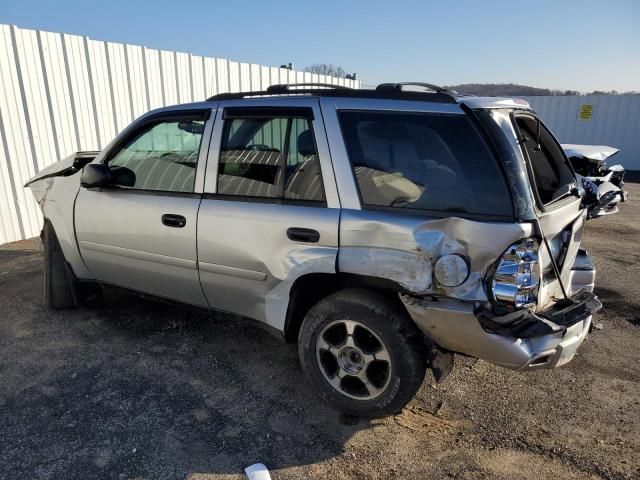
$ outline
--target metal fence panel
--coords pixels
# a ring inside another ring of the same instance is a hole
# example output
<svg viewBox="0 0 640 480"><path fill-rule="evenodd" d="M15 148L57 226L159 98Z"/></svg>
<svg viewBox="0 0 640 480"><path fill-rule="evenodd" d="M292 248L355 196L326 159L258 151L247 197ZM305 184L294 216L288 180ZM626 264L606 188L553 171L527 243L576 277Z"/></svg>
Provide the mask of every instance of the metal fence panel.
<svg viewBox="0 0 640 480"><path fill-rule="evenodd" d="M117 128L114 109L112 99L112 91L107 57L107 53L104 42L90 40L86 40L86 48L88 60L91 67L91 76L93 88L94 99L93 104L94 122L96 126L97 145L95 146L99 149L103 148L117 133ZM73 118L73 113L71 113L69 118Z"/></svg>
<svg viewBox="0 0 640 480"><path fill-rule="evenodd" d="M25 182L46 166L79 150L98 150L104 148L117 133L146 111L166 105L203 100L218 93L266 89L271 84L316 81L324 77L278 68L131 45L94 40L81 36L24 29L0 23L0 244L36 236L42 226L42 215L29 190L22 187ZM346 84L358 89L361 82L348 80ZM327 82L344 84L342 80L326 77Z"/></svg>
<svg viewBox="0 0 640 480"><path fill-rule="evenodd" d="M8 221L13 221L22 238L33 236L32 232L37 231L41 221L41 216L36 204L29 192L22 187L22 179L31 177L37 170L37 161L33 139L36 134L30 129L30 120L27 116L26 97L25 89L22 85L22 75L17 61L19 43L14 29L3 25L1 29L0 46L0 78L2 85L0 92L0 134L3 145L3 159L7 166L7 171L10 176L11 196L15 206L15 218L9 217ZM7 241L18 239L9 237ZM3 221L5 215L2 211Z"/></svg>
<svg viewBox="0 0 640 480"><path fill-rule="evenodd" d="M619 153L611 159L611 163L620 163L629 170L640 170L640 95L590 95L586 96L540 96L524 97L562 143L597 145L606 145L620 149Z"/></svg>
<svg viewBox="0 0 640 480"><path fill-rule="evenodd" d="M126 45L125 48L126 59L128 67L128 73L130 98L131 102L132 115L135 119L144 113L149 110L149 105L144 67L143 51L143 47L131 45Z"/></svg>

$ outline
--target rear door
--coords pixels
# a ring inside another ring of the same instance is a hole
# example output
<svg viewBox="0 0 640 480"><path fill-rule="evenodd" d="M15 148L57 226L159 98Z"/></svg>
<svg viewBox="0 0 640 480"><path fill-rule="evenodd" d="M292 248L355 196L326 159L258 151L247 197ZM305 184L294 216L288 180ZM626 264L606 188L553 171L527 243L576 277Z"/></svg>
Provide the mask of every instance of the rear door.
<svg viewBox="0 0 640 480"><path fill-rule="evenodd" d="M204 195L198 218L198 260L202 289L212 307L265 321L277 329L283 329L290 289L297 278L308 273L334 273L338 246L339 202L317 98L303 97L286 99L274 98L233 100L220 102L208 159Z"/></svg>
<svg viewBox="0 0 640 480"><path fill-rule="evenodd" d="M527 161L528 175L536 201L540 226L550 245L551 250L560 270L563 283L569 290L571 269L575 261L580 243L586 217L586 210L581 207L581 198L575 195L576 180L575 175L560 145L541 121L530 112L516 112L512 117L519 136L522 152ZM555 276L547 249L541 248L541 265L543 269L543 280L540 292L540 306L562 297L562 292Z"/></svg>
<svg viewBox="0 0 640 480"><path fill-rule="evenodd" d="M89 270L101 281L172 299L199 305L206 305L206 300L200 287L197 268L196 231L197 214L201 199L204 174L203 168L213 121L209 116L211 109L188 111L174 111L148 117L132 127L99 161L107 163L118 180L114 188L92 189L80 188L75 207L75 224L80 253Z"/></svg>

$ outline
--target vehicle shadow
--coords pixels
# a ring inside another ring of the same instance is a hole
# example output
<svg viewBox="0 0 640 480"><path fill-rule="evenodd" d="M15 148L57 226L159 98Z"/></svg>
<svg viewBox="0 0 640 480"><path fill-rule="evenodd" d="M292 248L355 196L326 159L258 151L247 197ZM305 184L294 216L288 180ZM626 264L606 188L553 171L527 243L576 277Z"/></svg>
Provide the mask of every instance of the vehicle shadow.
<svg viewBox="0 0 640 480"><path fill-rule="evenodd" d="M21 262L31 260L33 257L33 251L17 250L13 250L0 248L0 275L7 275L17 266L18 268L22 267Z"/></svg>
<svg viewBox="0 0 640 480"><path fill-rule="evenodd" d="M610 312L624 319L633 325L640 326L640 314L636 306L628 302L618 291L602 287L595 287L594 292L603 303L603 312L609 313Z"/></svg>
<svg viewBox="0 0 640 480"><path fill-rule="evenodd" d="M42 260L39 252L37 248L31 249L22 249L12 248L11 244L0 246L0 286L7 282L12 272L20 271L24 275L41 269Z"/></svg>
<svg viewBox="0 0 640 480"><path fill-rule="evenodd" d="M55 478L83 478L104 475L110 477L183 478L191 474L239 474L248 465L261 461L271 469L314 464L341 454L349 437L372 424L341 416L322 402L309 389L300 370L295 345L284 344L270 334L230 315L211 315L173 304L169 304L110 290L99 304L53 313L37 304L35 321L47 320L29 337L33 352L12 366L29 380L20 385L10 385L3 409L12 414L0 430L9 443L14 436L23 440L6 455L4 463L14 466L13 473L43 471Z"/></svg>
<svg viewBox="0 0 640 480"><path fill-rule="evenodd" d="M624 181L627 183L640 183L640 171L638 170L628 170L625 172Z"/></svg>

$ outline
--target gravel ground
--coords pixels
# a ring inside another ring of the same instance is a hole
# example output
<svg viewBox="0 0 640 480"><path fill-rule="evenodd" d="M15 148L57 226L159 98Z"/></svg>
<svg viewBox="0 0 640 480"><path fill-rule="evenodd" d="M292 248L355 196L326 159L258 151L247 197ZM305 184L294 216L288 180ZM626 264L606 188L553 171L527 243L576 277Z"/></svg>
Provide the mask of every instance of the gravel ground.
<svg viewBox="0 0 640 480"><path fill-rule="evenodd" d="M284 345L265 332L229 316L208 316L178 307L110 291L102 306L55 312L47 311L42 302L42 251L38 240L0 245L0 479L53 479L124 478L209 480L246 478L240 473L249 463L264 462L275 480L316 478L365 479L391 478L534 479L640 478L640 290L637 282L640 275L640 184L629 184L631 199L617 215L589 222L584 241L598 268L597 291L606 306L597 317L603 328L592 333L573 362L557 370L520 373L498 368L484 362L458 357L451 377L436 387L428 377L414 401L398 416L367 422L341 417L316 399L303 380L294 345Z"/></svg>

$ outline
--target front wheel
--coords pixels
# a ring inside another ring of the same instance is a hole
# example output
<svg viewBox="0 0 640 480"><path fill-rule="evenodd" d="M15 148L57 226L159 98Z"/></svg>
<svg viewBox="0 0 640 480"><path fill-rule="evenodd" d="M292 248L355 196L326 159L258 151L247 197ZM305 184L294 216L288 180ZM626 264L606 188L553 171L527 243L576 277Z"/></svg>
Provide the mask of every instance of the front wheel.
<svg viewBox="0 0 640 480"><path fill-rule="evenodd" d="M426 354L420 333L401 306L383 293L357 289L350 289L335 293L322 300L309 311L305 318L299 334L299 355L305 375L321 397L340 411L368 418L382 416L398 412L411 400L421 385L426 371Z"/></svg>
<svg viewBox="0 0 640 480"><path fill-rule="evenodd" d="M53 227L50 222L46 221L44 225L42 236L44 251L44 299L47 306L52 309L61 309L75 306L75 302L72 282L66 269L65 258Z"/></svg>

